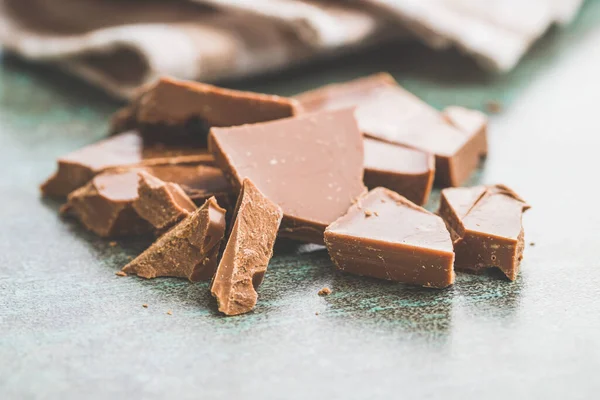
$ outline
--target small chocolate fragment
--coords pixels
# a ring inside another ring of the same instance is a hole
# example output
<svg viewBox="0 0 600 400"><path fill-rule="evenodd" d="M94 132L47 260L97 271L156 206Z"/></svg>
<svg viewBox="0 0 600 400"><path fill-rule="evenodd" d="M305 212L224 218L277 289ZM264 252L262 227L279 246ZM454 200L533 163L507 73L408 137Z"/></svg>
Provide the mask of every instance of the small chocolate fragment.
<svg viewBox="0 0 600 400"><path fill-rule="evenodd" d="M357 106L356 117L361 130L367 136L377 139L434 154L436 158L435 173L436 181L445 186L458 186L466 180L477 166L481 155L486 152L480 148L480 142L450 125L442 117L438 111L398 85L389 74L377 74L371 76L339 84L333 84L295 96L306 111L339 109L350 106Z"/></svg>
<svg viewBox="0 0 600 400"><path fill-rule="evenodd" d="M113 131L134 126L143 131L144 135L163 141L178 141L194 137L205 144L210 126L223 127L274 120L289 117L298 113L298 105L295 100L277 96L222 88L206 84L163 77L153 85L145 89L138 99L124 109L118 112L114 118Z"/></svg>
<svg viewBox="0 0 600 400"><path fill-rule="evenodd" d="M41 186L42 193L48 196L65 197L70 193L86 184L97 174L111 168L147 165L179 164L194 163L212 164L212 157L205 150L186 147L168 147L161 144L151 145L145 144L140 134L135 131L130 131L106 139L78 150L58 159L58 171Z"/></svg>
<svg viewBox="0 0 600 400"><path fill-rule="evenodd" d="M225 210L220 207L215 198L211 197L198 209L162 236L146 250L123 268L124 272L146 278L153 278L163 276L181 277L186 278L193 282L210 279L215 272L219 247L225 232Z"/></svg>
<svg viewBox="0 0 600 400"><path fill-rule="evenodd" d="M280 230L281 236L314 243L322 244L325 227L344 214L355 199L365 191L363 183L363 149L362 136L357 126L351 109L327 111L271 122L227 128L212 128L209 140L209 147L217 163L231 178L232 182L239 187L244 179L248 178L271 200L282 208L284 215Z"/></svg>
<svg viewBox="0 0 600 400"><path fill-rule="evenodd" d="M237 315L251 311L256 305L258 295L256 291L263 279L269 262L272 256L274 244L283 214L280 207L263 195L250 180L245 179L239 196L232 230L211 286L211 293L217 299L219 310L227 315Z"/></svg>
<svg viewBox="0 0 600 400"><path fill-rule="evenodd" d="M332 293L331 288L325 287L318 291L318 295L321 296L326 296Z"/></svg>
<svg viewBox="0 0 600 400"><path fill-rule="evenodd" d="M454 283L454 273L453 269L454 255L450 235L441 218L414 204L396 193L384 188L375 188L358 201L363 207L377 212L380 217L367 217L359 207L358 203L350 208L348 213L329 226L325 232L325 240L330 256L338 269L350 273L435 288L444 288Z"/></svg>
<svg viewBox="0 0 600 400"><path fill-rule="evenodd" d="M365 138L364 143L365 160L364 165L364 183L370 189L377 187L385 187L398 193L415 203L421 205L426 204L433 185L435 160L433 155L420 151L393 144Z"/></svg>
<svg viewBox="0 0 600 400"><path fill-rule="evenodd" d="M455 188L443 190L441 194L441 203L439 213L446 223L453 237L456 260L456 269L478 272L486 268L497 267L511 280L516 279L523 254L524 246L524 231L522 225L522 214L530 207L514 192L502 184L492 186L480 186L469 188Z"/></svg>
<svg viewBox="0 0 600 400"><path fill-rule="evenodd" d="M144 171L137 172L139 177L138 190L138 198L133 201L133 207L140 217L147 221L158 231L164 231L192 213L196 209L195 205L178 184L163 181L155 177Z"/></svg>
<svg viewBox="0 0 600 400"><path fill-rule="evenodd" d="M107 237L138 235L154 232L154 227L137 213L133 206L134 202L138 199L138 173L143 171L163 181L179 184L185 193L195 202L201 202L214 195L227 200L232 188L222 174L217 168L200 165L161 165L152 167L121 169L111 169L96 176L86 185L69 194L67 204L63 207L62 211L76 216L86 228L100 236ZM220 179L215 179L214 172L219 173ZM208 171L211 172L207 176L203 175Z"/></svg>
<svg viewBox="0 0 600 400"><path fill-rule="evenodd" d="M148 222L140 218L132 206L133 201L137 198L137 184L138 180L137 169L120 173L104 173L96 176L86 185L69 194L67 203L60 211L74 214L87 229L102 237L108 237L146 234L152 232L153 228Z"/></svg>

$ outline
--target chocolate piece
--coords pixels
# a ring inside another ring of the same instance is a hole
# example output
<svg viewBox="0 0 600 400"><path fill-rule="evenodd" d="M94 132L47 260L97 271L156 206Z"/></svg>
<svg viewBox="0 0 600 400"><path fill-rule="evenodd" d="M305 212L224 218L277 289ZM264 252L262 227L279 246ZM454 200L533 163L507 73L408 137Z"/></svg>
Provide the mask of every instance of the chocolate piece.
<svg viewBox="0 0 600 400"><path fill-rule="evenodd" d="M169 147L162 144L150 145L144 141L138 132L130 131L107 139L85 147L58 159L58 171L41 186L42 193L47 196L64 197L76 189L81 187L91 180L97 174L111 168L144 165L179 164L192 163L212 163L212 157L204 150L186 147Z"/></svg>
<svg viewBox="0 0 600 400"><path fill-rule="evenodd" d="M155 177L144 171L137 172L139 177L138 188L138 198L133 201L133 207L137 214L148 222L158 231L163 231L171 227L184 218L191 214L196 208L193 202L177 184L163 181Z"/></svg>
<svg viewBox="0 0 600 400"><path fill-rule="evenodd" d="M455 188L443 190L441 194L441 203L439 213L445 221L453 237L457 269L466 270L477 272L490 267L497 267L511 280L516 279L523 253L524 245L524 232L522 226L522 215L529 207L517 194L502 184L492 186L480 186L469 188Z"/></svg>
<svg viewBox="0 0 600 400"><path fill-rule="evenodd" d="M113 131L134 125L142 130L145 135L161 140L178 141L195 136L200 142L205 142L210 126L223 127L274 120L289 117L297 113L299 106L295 100L278 96L227 89L206 84L163 77L150 87L137 99L133 103L117 113L114 119Z"/></svg>
<svg viewBox="0 0 600 400"><path fill-rule="evenodd" d="M280 230L282 236L314 243L323 243L323 232L328 225L346 212L353 200L364 192L363 178L363 151L362 136L358 129L351 109L321 112L272 122L228 128L212 128L209 140L209 147L218 165L227 173L238 187L245 178L250 178L264 195L282 208L284 215Z"/></svg>
<svg viewBox="0 0 600 400"><path fill-rule="evenodd" d="M219 247L225 232L225 210L220 207L215 198L211 197L198 209L162 236L146 250L123 268L123 272L146 278L153 278L163 276L181 277L186 278L193 282L210 279L215 272Z"/></svg>
<svg viewBox="0 0 600 400"><path fill-rule="evenodd" d="M237 203L233 226L231 233L211 286L211 293L217 299L219 310L227 315L237 315L251 311L256 305L258 295L256 291L263 279L269 262L272 256L274 244L282 217L282 211L278 206L262 194L250 180L245 178Z"/></svg>
<svg viewBox="0 0 600 400"><path fill-rule="evenodd" d="M100 236L107 237L137 235L154 231L152 225L139 216L133 207L134 202L138 199L138 172L144 171L157 178L166 182L177 183L190 198L196 202L204 201L213 195L217 195L227 199L232 189L218 168L200 165L162 165L158 166L130 168L126 169L112 169L95 176L88 184L70 194L67 203L63 208L63 212L73 213L83 224L87 228ZM220 179L215 179L214 172L218 172Z"/></svg>
<svg viewBox="0 0 600 400"><path fill-rule="evenodd" d="M420 151L393 144L365 138L364 143L364 183L370 189L382 186L397 192L413 202L422 205L426 203L432 188L435 170L434 166L435 160L433 155Z"/></svg>
<svg viewBox="0 0 600 400"><path fill-rule="evenodd" d="M454 273L453 269L454 255L450 235L441 218L414 204L396 193L384 188L375 188L350 208L347 214L330 225L325 232L325 240L330 256L338 269L350 273L435 288L444 288L454 283Z"/></svg>
<svg viewBox="0 0 600 400"><path fill-rule="evenodd" d="M330 85L296 96L306 111L339 109L353 105L357 106L356 117L361 130L367 136L434 154L436 158L436 181L445 186L458 186L466 180L477 166L481 155L486 152L480 148L480 142L447 123L438 111L401 87L387 74L378 74L344 83Z"/></svg>
<svg viewBox="0 0 600 400"><path fill-rule="evenodd" d="M447 122L466 134L472 139L481 156L486 156L488 147L487 142L487 135L488 117L482 112L475 110L457 106L451 106L444 109L442 113L442 116Z"/></svg>

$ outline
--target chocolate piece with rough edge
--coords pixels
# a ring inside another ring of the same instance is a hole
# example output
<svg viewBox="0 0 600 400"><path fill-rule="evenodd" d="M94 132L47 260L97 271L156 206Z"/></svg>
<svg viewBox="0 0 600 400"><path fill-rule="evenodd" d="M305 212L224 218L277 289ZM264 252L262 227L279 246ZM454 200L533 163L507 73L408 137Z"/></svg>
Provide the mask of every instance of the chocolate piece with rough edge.
<svg viewBox="0 0 600 400"><path fill-rule="evenodd" d="M196 208L194 202L190 199L179 185L171 182L165 182L155 177L144 171L139 171L138 174L139 179L138 184L138 198L133 201L133 207L137 214L151 224L157 231L162 232L173 226L178 222L192 213Z"/></svg>
<svg viewBox="0 0 600 400"><path fill-rule="evenodd" d="M292 116L299 112L299 106L296 100L278 96L222 88L207 84L164 77L149 87L131 104L116 114L114 121L113 131L125 127L135 126L143 131L145 136L165 141L178 141L192 138L205 142L210 126L224 127L275 120Z"/></svg>
<svg viewBox="0 0 600 400"><path fill-rule="evenodd" d="M262 193L282 208L284 215L279 235L303 241L322 244L324 229L332 222L345 213L355 199L366 191L363 182L363 141L351 109L327 111L271 122L227 128L213 128L209 137L209 148L216 162L238 187L245 178L250 178Z"/></svg>
<svg viewBox="0 0 600 400"><path fill-rule="evenodd" d="M482 153L481 144L477 137L470 137L444 120L438 111L398 85L389 74L382 73L343 83L329 85L296 96L304 109L308 111L337 109L356 105L356 117L361 130L367 136L377 139L434 154L436 158L435 173L436 182L444 186L458 186L467 180L478 165Z"/></svg>
<svg viewBox="0 0 600 400"><path fill-rule="evenodd" d="M233 189L220 170L214 167L199 165L158 165L149 167L122 168L110 169L94 177L89 183L73 192L68 197L67 203L62 209L63 213L72 214L80 220L86 228L101 236L106 237L137 235L153 231L152 226L137 214L132 205L138 198L138 172L144 171L163 181L180 185L184 192L197 204L203 204L205 200L213 195L229 203L229 196L233 193ZM214 175L207 174L207 171L211 173L217 172L219 179L215 179ZM122 219L128 223L121 223Z"/></svg>
<svg viewBox="0 0 600 400"><path fill-rule="evenodd" d="M133 202L137 197L137 189L138 177L136 169L125 172L115 173L104 173L96 176L86 185L72 192L68 197L68 201L61 210L62 213L74 214L87 229L102 237L110 237L149 234L153 231L152 226L138 215L132 206Z"/></svg>
<svg viewBox="0 0 600 400"><path fill-rule="evenodd" d="M456 269L478 272L486 268L497 267L511 280L515 280L518 274L524 248L524 231L522 225L522 214L530 207L515 192L503 185L469 187L444 189L441 194L441 203L439 213L446 223L453 237L456 260Z"/></svg>
<svg viewBox="0 0 600 400"><path fill-rule="evenodd" d="M479 111L458 106L451 106L445 108L442 112L442 117L449 123L470 137L472 137L481 156L486 156L488 152L487 133L488 123L488 119L487 115Z"/></svg>
<svg viewBox="0 0 600 400"><path fill-rule="evenodd" d="M281 208L263 195L249 179L244 179L237 203L231 233L211 285L211 293L217 299L219 311L227 315L237 315L251 311L256 305L258 295L256 291L263 279L273 252L273 247L283 215Z"/></svg>
<svg viewBox="0 0 600 400"><path fill-rule="evenodd" d="M217 266L217 257L220 245L225 232L225 210L219 206L215 198L211 197L199 208L164 234L146 250L122 269L126 274L135 274L144 278L152 278L166 276L186 278L193 282L208 280L213 276Z"/></svg>
<svg viewBox="0 0 600 400"><path fill-rule="evenodd" d="M450 234L441 218L414 204L399 194L384 188L376 188L363 197L342 217L329 226L325 232L325 240L330 256L338 269L349 273L434 288L444 288L454 283L454 272L453 268L454 256Z"/></svg>
<svg viewBox="0 0 600 400"><path fill-rule="evenodd" d="M56 197L65 197L70 193L86 184L96 175L111 168L147 165L178 164L195 163L212 164L213 159L205 150L186 147L171 147L161 144L151 145L145 144L143 139L137 131L130 131L109 138L80 149L58 159L58 171L41 186L41 190L44 195Z"/></svg>
<svg viewBox="0 0 600 400"><path fill-rule="evenodd" d="M365 138L364 143L365 160L364 165L364 183L368 188L385 187L398 193L415 203L421 205L426 203L432 188L435 170L435 159L433 155L421 151L371 139Z"/></svg>

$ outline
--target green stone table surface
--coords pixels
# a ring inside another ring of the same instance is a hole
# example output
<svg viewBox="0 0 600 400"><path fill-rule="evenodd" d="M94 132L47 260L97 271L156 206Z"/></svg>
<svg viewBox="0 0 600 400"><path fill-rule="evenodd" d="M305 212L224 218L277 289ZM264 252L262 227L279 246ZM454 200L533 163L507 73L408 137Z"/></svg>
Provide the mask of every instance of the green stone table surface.
<svg viewBox="0 0 600 400"><path fill-rule="evenodd" d="M139 240L120 241L113 247L57 215L59 203L39 198L38 185L54 170L56 157L105 136L108 117L119 105L96 90L49 68L32 66L5 56L0 64L0 378L0 399L307 399L421 398L462 399L596 399L600 390L600 268L600 215L596 206L599 196L597 159L600 146L600 2L590 0L576 23L562 32L552 31L515 71L505 76L488 76L469 61L451 51L437 54L417 44L390 44L363 54L301 68L273 77L226 83L233 87L287 94L381 70L390 70L402 84L438 107L454 103L479 108L489 99L502 100L505 110L491 119L489 157L471 183L506 183L534 206L524 217L527 246L520 276L512 284L495 273L478 276L459 273L454 287L443 291L428 290L335 273L326 252L317 246L278 244L253 313L228 319L219 315L206 283L194 284L175 279L142 280L134 277L118 278L114 273L148 244ZM334 292L319 298L317 291L328 285ZM438 191L428 207L437 208Z"/></svg>

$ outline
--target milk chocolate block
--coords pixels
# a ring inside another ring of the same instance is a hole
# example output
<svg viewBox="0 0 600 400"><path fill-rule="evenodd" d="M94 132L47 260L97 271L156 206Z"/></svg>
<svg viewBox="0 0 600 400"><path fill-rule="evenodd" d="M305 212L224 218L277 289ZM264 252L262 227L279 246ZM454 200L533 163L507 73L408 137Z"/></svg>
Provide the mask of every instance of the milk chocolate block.
<svg viewBox="0 0 600 400"><path fill-rule="evenodd" d="M433 155L424 152L385 142L365 138L364 143L364 182L369 189L382 186L392 190L402 195L414 203L422 205L426 203L432 188L435 170L434 166L435 160Z"/></svg>
<svg viewBox="0 0 600 400"><path fill-rule="evenodd" d="M282 209L262 194L250 180L245 179L238 200L235 213L233 227L224 252L212 282L211 293L217 299L219 311L227 315L237 315L251 311L255 307L258 296L256 290L263 280L269 261L272 257L274 244L282 217Z"/></svg>
<svg viewBox="0 0 600 400"><path fill-rule="evenodd" d="M210 126L225 127L274 120L289 117L297 113L299 106L295 100L277 96L222 88L207 84L164 77L149 87L131 104L117 113L113 119L113 131L134 126L142 130L144 134L159 140L182 140L194 136L205 143Z"/></svg>
<svg viewBox="0 0 600 400"><path fill-rule="evenodd" d="M296 96L306 111L339 109L350 106L357 106L356 117L361 130L366 136L430 153L435 155L436 161L435 171L436 181L443 186L457 186L463 183L477 167L482 154L480 139L466 134L444 120L438 111L401 87L387 74L379 74L343 83L330 85Z"/></svg>
<svg viewBox="0 0 600 400"><path fill-rule="evenodd" d="M350 208L348 213L329 226L325 232L325 242L331 258L338 269L349 273L434 288L444 288L454 283L453 261L454 256L451 238L442 218L414 204L399 194L384 188L375 188Z"/></svg>
<svg viewBox="0 0 600 400"><path fill-rule="evenodd" d="M488 116L479 111L457 106L451 106L446 108L442 112L442 117L449 123L470 137L477 145L478 152L483 156L487 155L488 148L487 139Z"/></svg>
<svg viewBox="0 0 600 400"><path fill-rule="evenodd" d="M212 163L212 157L205 150L186 147L171 147L160 144L151 144L145 143L141 135L135 131L129 131L106 139L78 150L58 159L58 171L41 186L42 193L48 196L65 197L74 190L83 186L99 173L111 168L144 165L179 164L192 163Z"/></svg>
<svg viewBox="0 0 600 400"><path fill-rule="evenodd" d="M282 236L314 243L323 243L323 232L327 226L345 213L355 199L365 191L363 183L363 141L351 109L327 111L271 122L227 128L213 128L209 137L209 148L217 163L230 177L233 183L239 187L245 178L249 178L265 196L282 208L284 215L280 230Z"/></svg>
<svg viewBox="0 0 600 400"><path fill-rule="evenodd" d="M139 199L138 190L139 172L144 171L161 180L167 182L179 184L185 193L196 202L200 202L213 195L227 197L231 192L222 192L226 189L232 189L227 180L221 176L221 182L216 185L211 174L207 180L203 175L207 170L212 173L215 169L221 174L217 168L200 165L161 165L158 166L108 170L94 177L89 183L73 192L69 195L67 204L63 207L63 211L76 216L86 228L100 236L107 237L138 235L155 231L153 226L138 214L133 207L135 201Z"/></svg>
<svg viewBox="0 0 600 400"><path fill-rule="evenodd" d="M213 196L202 206L162 236L146 250L123 268L123 272L146 278L153 278L163 276L181 277L186 278L193 282L211 279L216 269L218 252L225 230L225 210L220 207Z"/></svg>
<svg viewBox="0 0 600 400"><path fill-rule="evenodd" d="M441 203L439 213L446 223L452 235L456 257L456 269L478 272L486 268L497 267L511 280L516 279L523 255L524 245L524 231L522 225L522 214L530 207L514 192L502 184L492 186L480 186L469 188L453 188L443 190L441 194Z"/></svg>
<svg viewBox="0 0 600 400"><path fill-rule="evenodd" d="M133 201L133 207L139 216L146 220L158 231L164 231L192 213L196 208L194 202L190 199L179 185L171 182L165 182L143 171L137 173L139 178L138 185L138 198Z"/></svg>

